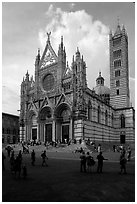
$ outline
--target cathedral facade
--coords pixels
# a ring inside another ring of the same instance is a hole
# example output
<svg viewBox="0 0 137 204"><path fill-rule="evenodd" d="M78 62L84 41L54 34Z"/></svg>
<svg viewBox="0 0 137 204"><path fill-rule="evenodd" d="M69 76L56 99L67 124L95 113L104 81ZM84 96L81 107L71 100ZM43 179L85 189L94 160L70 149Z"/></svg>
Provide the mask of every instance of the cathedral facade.
<svg viewBox="0 0 137 204"><path fill-rule="evenodd" d="M96 81L96 87L92 90L87 86L86 67L86 63L78 48L72 61L71 68L66 61L66 54L63 42L63 37L61 37L61 42L59 46L58 53L56 54L50 42L50 33L47 33L48 36L46 46L42 56L40 56L40 49L38 52L35 62L35 79L29 77L28 70L21 84L20 118L20 141L37 140L44 142L58 141L63 142L71 140L89 140L93 142L108 142L119 143L134 142L135 136L135 112L130 103L129 92L129 79L128 56L128 37L124 26L121 28L119 24L114 34L110 32L109 37L110 65L110 89L104 85L104 78L102 77L100 71Z"/></svg>

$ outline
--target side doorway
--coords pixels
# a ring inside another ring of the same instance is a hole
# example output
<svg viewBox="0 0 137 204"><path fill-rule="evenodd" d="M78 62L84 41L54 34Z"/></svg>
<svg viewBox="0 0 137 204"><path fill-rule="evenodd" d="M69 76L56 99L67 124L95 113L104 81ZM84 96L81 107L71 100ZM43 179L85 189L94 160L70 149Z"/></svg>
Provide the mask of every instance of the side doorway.
<svg viewBox="0 0 137 204"><path fill-rule="evenodd" d="M46 124L45 127L45 142L52 142L52 124Z"/></svg>
<svg viewBox="0 0 137 204"><path fill-rule="evenodd" d="M62 126L62 142L64 143L68 143L69 139L69 125L67 124L63 125Z"/></svg>
<svg viewBox="0 0 137 204"><path fill-rule="evenodd" d="M32 140L34 140L34 143L37 139L37 128L32 128Z"/></svg>

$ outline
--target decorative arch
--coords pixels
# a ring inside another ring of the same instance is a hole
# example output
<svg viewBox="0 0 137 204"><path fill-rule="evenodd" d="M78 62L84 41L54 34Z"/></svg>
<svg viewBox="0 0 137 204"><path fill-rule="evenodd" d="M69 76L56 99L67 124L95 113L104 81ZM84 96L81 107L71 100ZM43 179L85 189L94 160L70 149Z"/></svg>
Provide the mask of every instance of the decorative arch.
<svg viewBox="0 0 137 204"><path fill-rule="evenodd" d="M69 119L71 114L71 110L70 106L66 103L61 103L61 104L57 106L54 113L56 118Z"/></svg>
<svg viewBox="0 0 137 204"><path fill-rule="evenodd" d="M47 120L52 118L52 111L50 107L48 106L46 106L40 110L39 115L39 119L43 121L43 120Z"/></svg>
<svg viewBox="0 0 137 204"><path fill-rule="evenodd" d="M28 116L28 121L33 123L33 121L34 119L36 123L37 118L37 114L34 110L30 110L32 111L29 111Z"/></svg>

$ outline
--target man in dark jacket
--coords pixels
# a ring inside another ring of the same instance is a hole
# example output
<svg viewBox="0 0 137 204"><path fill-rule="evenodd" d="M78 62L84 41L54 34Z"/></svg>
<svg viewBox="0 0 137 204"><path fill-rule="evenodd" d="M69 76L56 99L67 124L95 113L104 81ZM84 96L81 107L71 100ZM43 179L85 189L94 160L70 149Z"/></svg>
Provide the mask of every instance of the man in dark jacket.
<svg viewBox="0 0 137 204"><path fill-rule="evenodd" d="M109 159L105 159L102 155L102 152L101 151L97 157L98 160L97 173L102 173L103 164L103 160L107 160Z"/></svg>

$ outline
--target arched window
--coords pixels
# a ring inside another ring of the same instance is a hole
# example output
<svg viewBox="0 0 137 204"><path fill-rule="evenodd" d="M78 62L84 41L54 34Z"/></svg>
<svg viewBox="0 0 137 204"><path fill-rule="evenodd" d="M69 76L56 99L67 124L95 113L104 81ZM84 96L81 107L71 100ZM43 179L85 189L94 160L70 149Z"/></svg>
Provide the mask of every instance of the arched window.
<svg viewBox="0 0 137 204"><path fill-rule="evenodd" d="M121 128L125 128L125 118L124 114L121 114L121 118L120 116L121 122Z"/></svg>
<svg viewBox="0 0 137 204"><path fill-rule="evenodd" d="M108 125L108 113L106 109L105 116L105 125Z"/></svg>
<svg viewBox="0 0 137 204"><path fill-rule="evenodd" d="M98 106L98 123L100 123L100 106Z"/></svg>

